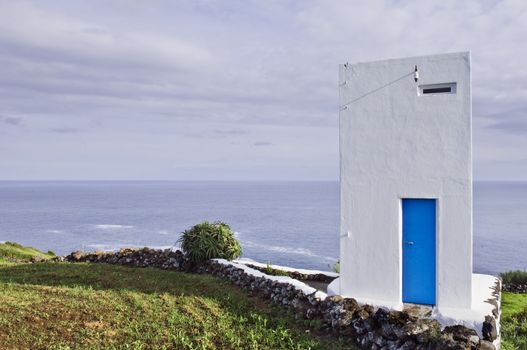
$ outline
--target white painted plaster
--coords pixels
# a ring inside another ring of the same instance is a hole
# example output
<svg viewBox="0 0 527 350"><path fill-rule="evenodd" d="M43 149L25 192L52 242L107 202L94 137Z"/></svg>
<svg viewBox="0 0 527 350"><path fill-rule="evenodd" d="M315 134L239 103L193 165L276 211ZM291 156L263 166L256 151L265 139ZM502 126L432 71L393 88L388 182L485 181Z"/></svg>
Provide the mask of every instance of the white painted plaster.
<svg viewBox="0 0 527 350"><path fill-rule="evenodd" d="M323 300L327 297L327 294L307 285L300 281L287 276L276 276L268 275L262 272L255 269L249 267L244 264L230 261L223 259L211 259L223 265L228 265L233 266L242 270L249 275L256 277L262 277L272 281L276 281L281 283L285 283L293 285L296 289L302 291L305 295L309 295L315 293L313 297Z"/></svg>
<svg viewBox="0 0 527 350"><path fill-rule="evenodd" d="M398 308L402 307L402 251L401 198L437 198L437 218L436 305L441 308L471 309L472 247L472 162L471 139L471 85L469 52L399 59L340 66L340 160L341 171L340 278L338 284L339 294L372 304ZM419 95L419 84L456 83L456 93ZM419 72L419 81L414 82L414 68L417 64Z"/></svg>
<svg viewBox="0 0 527 350"><path fill-rule="evenodd" d="M329 283L329 284L327 287L327 295L330 296L336 295L340 295L340 278L338 278Z"/></svg>
<svg viewBox="0 0 527 350"><path fill-rule="evenodd" d="M301 269L284 266L278 265L268 265L273 269L277 269L288 272L296 272L307 275L311 275L320 274L325 275L329 277L339 277L338 273L326 271L319 270L315 270ZM263 268L267 268L269 266L266 264L262 263L246 258L239 259L233 260L235 263L248 264Z"/></svg>
<svg viewBox="0 0 527 350"><path fill-rule="evenodd" d="M500 283L498 278L494 276L481 274L472 274L472 302L470 308L443 307L434 307L432 310L432 317L440 322L443 328L452 325L463 325L476 331L481 338L482 336L482 328L484 320L487 315L493 316L494 305L488 302L495 299L494 291L496 283ZM384 302L378 303L378 300L358 299L360 305L368 304L373 306L377 309L379 307L398 310L403 310L403 304L391 304ZM327 296L339 295L340 285L340 279L336 279L330 283L327 289ZM499 309L499 314L496 322L498 337L493 343L499 349L501 339L499 335L501 310L501 301L499 297L498 301Z"/></svg>
<svg viewBox="0 0 527 350"><path fill-rule="evenodd" d="M460 324L473 329L482 337L482 327L486 315L493 316L492 311L495 306L487 301L497 298L493 295L496 283L500 283L497 277L489 275L477 274L472 274L472 305L469 310L456 308L440 307L435 307L432 313L432 317L438 320L443 327ZM493 343L499 348L500 340L500 326L501 306L500 306L498 318L496 322L498 337ZM498 300L499 306L502 300Z"/></svg>

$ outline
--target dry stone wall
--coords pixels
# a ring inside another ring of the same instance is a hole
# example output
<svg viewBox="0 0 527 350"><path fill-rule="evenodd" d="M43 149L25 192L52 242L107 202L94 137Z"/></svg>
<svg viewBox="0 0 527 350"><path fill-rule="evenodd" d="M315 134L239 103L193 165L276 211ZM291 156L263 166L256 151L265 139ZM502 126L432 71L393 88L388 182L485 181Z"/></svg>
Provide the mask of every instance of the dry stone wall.
<svg viewBox="0 0 527 350"><path fill-rule="evenodd" d="M336 277L331 276L327 274L319 273L312 273L308 274L297 271L287 271L274 268L271 268L271 274L272 276L275 271L275 275L277 270L280 273L277 275L285 275L300 281L312 281L326 283L331 283ZM249 263L243 262L243 264L249 267L264 273L268 273L268 268L259 266Z"/></svg>
<svg viewBox="0 0 527 350"><path fill-rule="evenodd" d="M75 252L65 257L56 257L54 261L104 263L124 265L134 267L153 267L178 271L210 274L229 281L255 295L291 310L297 319L314 320L321 328L340 336L351 338L356 344L365 349L398 349L402 350L421 349L496 349L492 342L496 337L496 325L489 320L484 325L482 340L474 330L459 325L446 327L442 330L439 322L435 320L418 318L403 311L391 311L380 308L376 310L371 305L359 305L355 299L338 296L327 297L321 292L307 294L300 288L290 283L284 283L271 279L260 273L252 274L249 268L241 268L232 264L213 260L198 264L190 262L181 251L145 249L123 249L117 252L105 252L89 253Z"/></svg>
<svg viewBox="0 0 527 350"><path fill-rule="evenodd" d="M504 283L503 286L503 291L515 293L519 293L526 294L527 292L527 284L522 284L508 283Z"/></svg>

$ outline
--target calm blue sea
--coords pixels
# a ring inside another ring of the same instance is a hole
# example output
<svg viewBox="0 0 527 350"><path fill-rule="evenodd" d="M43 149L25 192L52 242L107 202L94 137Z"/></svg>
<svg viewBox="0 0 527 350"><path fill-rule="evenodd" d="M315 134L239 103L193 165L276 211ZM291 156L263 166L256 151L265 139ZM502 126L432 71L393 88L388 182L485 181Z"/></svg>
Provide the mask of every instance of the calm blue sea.
<svg viewBox="0 0 527 350"><path fill-rule="evenodd" d="M221 220L229 223L236 232L242 244L245 257L264 262L305 268L328 269L338 258L338 231L339 209L338 183L334 182L10 182L0 182L0 241L14 241L63 254L79 249L88 250L105 250L128 246L170 247L174 245L182 231L194 224L206 220L212 221ZM476 272L495 273L511 269L527 269L527 183L476 183L474 189L474 268Z"/></svg>

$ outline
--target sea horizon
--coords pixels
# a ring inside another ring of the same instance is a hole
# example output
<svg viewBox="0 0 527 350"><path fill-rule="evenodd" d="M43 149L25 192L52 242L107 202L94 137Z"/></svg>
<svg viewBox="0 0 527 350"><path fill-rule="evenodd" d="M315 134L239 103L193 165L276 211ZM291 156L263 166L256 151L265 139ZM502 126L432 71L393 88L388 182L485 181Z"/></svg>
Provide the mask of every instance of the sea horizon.
<svg viewBox="0 0 527 350"><path fill-rule="evenodd" d="M331 270L338 258L339 192L338 181L326 180L190 180L0 180L0 241L12 241L55 252L62 255L75 250L114 250L123 247L143 247L164 248L173 247L182 231L201 221L224 221L231 225L244 249L243 257L258 261L301 268ZM522 213L527 212L527 181L474 181L474 272L495 274L510 269L527 269L527 263L520 247L527 221Z"/></svg>

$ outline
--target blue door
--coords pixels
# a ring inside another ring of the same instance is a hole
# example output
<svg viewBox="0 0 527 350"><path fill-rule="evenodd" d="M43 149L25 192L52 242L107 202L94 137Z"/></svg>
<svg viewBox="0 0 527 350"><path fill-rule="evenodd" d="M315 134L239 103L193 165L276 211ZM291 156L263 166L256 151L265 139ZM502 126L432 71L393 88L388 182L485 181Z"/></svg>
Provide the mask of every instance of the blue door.
<svg viewBox="0 0 527 350"><path fill-rule="evenodd" d="M436 297L436 199L403 199L402 204L403 258L403 302L422 304L435 305Z"/></svg>

